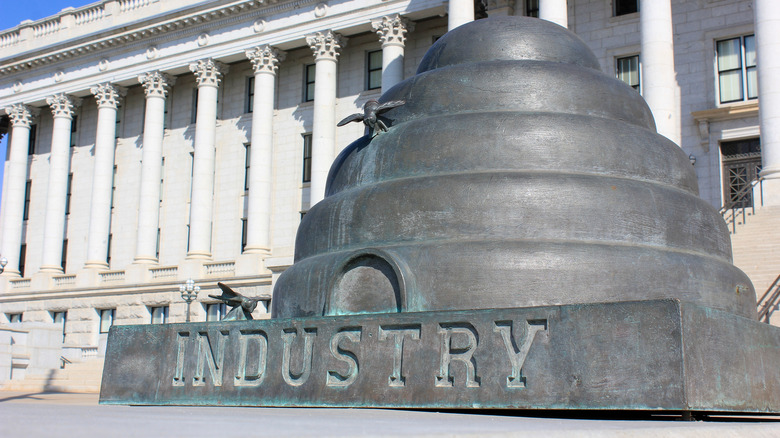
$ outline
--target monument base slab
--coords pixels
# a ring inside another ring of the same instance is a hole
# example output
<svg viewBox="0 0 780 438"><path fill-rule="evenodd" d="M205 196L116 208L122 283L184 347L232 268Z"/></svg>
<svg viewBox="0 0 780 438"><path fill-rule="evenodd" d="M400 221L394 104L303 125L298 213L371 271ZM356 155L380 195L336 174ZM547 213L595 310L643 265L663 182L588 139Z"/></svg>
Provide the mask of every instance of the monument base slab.
<svg viewBox="0 0 780 438"><path fill-rule="evenodd" d="M470 409L623 410L740 413L780 413L780 328L679 300L646 301L463 311L448 311L156 325L116 326L110 329L100 399L102 404L437 408Z"/></svg>

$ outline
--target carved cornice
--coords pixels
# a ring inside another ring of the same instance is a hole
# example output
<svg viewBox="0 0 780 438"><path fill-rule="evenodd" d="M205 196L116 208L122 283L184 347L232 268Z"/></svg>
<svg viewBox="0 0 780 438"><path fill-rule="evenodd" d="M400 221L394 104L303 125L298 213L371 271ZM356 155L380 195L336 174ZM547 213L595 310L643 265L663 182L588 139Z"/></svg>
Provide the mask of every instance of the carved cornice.
<svg viewBox="0 0 780 438"><path fill-rule="evenodd" d="M104 108L104 107L116 109L119 105L121 100L126 94L127 90L123 87L118 86L108 83L104 83L93 87L90 90L95 97L97 102L98 108Z"/></svg>
<svg viewBox="0 0 780 438"><path fill-rule="evenodd" d="M341 35L330 30L328 30L321 32L317 32L306 36L306 41L314 53L315 59L318 60L326 59L336 61L339 54L339 50L345 46L346 46L347 39Z"/></svg>
<svg viewBox="0 0 780 438"><path fill-rule="evenodd" d="M39 114L41 109L22 104L16 104L6 109L6 112L10 118L11 122L14 127L25 127L29 128L33 123Z"/></svg>
<svg viewBox="0 0 780 438"><path fill-rule="evenodd" d="M391 16L385 16L377 19L373 19L371 22L373 28L379 36L383 47L387 45L397 45L404 46L407 32L413 30L414 24L403 18L398 14Z"/></svg>
<svg viewBox="0 0 780 438"><path fill-rule="evenodd" d="M139 76L138 80L144 88L146 97L160 97L165 98L169 89L175 82L176 78L167 74L157 71L153 71Z"/></svg>
<svg viewBox="0 0 780 438"><path fill-rule="evenodd" d="M0 67L0 76L10 74L37 67L106 50L114 50L118 47L137 42L158 38L162 35L167 33L187 30L205 25L219 27L218 23L246 18L250 19L260 16L266 16L290 10L298 10L321 0L312 0L281 1L277 0L246 0L214 8L199 11L165 21L150 24L102 38L95 38L86 33L82 38L82 42L66 48L57 49L14 62L10 62ZM159 17L150 16L149 22Z"/></svg>
<svg viewBox="0 0 780 438"><path fill-rule="evenodd" d="M75 108L81 105L82 99L66 95L66 94L61 93L47 97L46 100L51 109L53 117L62 117L72 119Z"/></svg>
<svg viewBox="0 0 780 438"><path fill-rule="evenodd" d="M251 62L253 66L255 74L262 73L266 73L275 74L278 67L278 63L285 59L285 52L277 50L269 45L263 45L245 51L245 55Z"/></svg>
<svg viewBox="0 0 780 438"><path fill-rule="evenodd" d="M228 72L228 66L210 58L206 58L190 64L189 69L195 74L198 87L205 86L209 86L218 87L223 75Z"/></svg>

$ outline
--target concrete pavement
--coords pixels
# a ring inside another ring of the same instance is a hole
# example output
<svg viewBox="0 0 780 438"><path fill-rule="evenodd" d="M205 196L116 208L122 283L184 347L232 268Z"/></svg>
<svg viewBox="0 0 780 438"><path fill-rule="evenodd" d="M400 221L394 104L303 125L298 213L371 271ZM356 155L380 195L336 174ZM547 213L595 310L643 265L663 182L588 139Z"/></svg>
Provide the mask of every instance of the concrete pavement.
<svg viewBox="0 0 780 438"><path fill-rule="evenodd" d="M780 417L732 418L725 420L691 422L647 419L637 420L579 419L521 416L498 413L457 413L422 411L373 409L248 408L224 407L194 407L100 406L96 394L30 393L0 391L0 437L8 438L17 437L141 437L305 437L503 437L540 436L547 438L610 437L740 437L761 438L780 437Z"/></svg>

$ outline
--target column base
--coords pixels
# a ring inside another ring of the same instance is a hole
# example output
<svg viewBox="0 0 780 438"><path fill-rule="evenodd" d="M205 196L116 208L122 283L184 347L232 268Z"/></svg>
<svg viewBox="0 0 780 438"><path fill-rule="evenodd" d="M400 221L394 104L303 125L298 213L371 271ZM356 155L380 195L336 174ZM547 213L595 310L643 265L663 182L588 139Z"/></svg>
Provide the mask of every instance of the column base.
<svg viewBox="0 0 780 438"><path fill-rule="evenodd" d="M763 206L780 206L780 173L774 173L762 181L763 199ZM756 191L754 188L754 194Z"/></svg>
<svg viewBox="0 0 780 438"><path fill-rule="evenodd" d="M65 272L61 266L49 265L42 265L40 268L39 272L43 273L62 274Z"/></svg>
<svg viewBox="0 0 780 438"><path fill-rule="evenodd" d="M191 251L187 253L186 259L189 260L211 260L212 258L211 254L210 252L202 251Z"/></svg>
<svg viewBox="0 0 780 438"><path fill-rule="evenodd" d="M148 256L136 256L133 261L134 264L158 264L158 260L156 257Z"/></svg>
<svg viewBox="0 0 780 438"><path fill-rule="evenodd" d="M13 269L5 268L1 275L2 277L15 278L21 278L21 272L17 270Z"/></svg>
<svg viewBox="0 0 780 438"><path fill-rule="evenodd" d="M256 246L251 246L247 245L244 250L242 254L251 254L270 255L271 253L270 248L266 247Z"/></svg>
<svg viewBox="0 0 780 438"><path fill-rule="evenodd" d="M108 270L109 268L109 264L103 261L87 261L85 264L84 268L86 269L101 270Z"/></svg>

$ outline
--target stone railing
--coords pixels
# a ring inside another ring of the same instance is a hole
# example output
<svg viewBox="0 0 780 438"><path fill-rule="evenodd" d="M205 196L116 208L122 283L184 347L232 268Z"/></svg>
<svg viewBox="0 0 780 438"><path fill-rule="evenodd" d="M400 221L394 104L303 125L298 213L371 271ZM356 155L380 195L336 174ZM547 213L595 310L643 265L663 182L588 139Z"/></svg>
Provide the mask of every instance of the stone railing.
<svg viewBox="0 0 780 438"><path fill-rule="evenodd" d="M19 42L20 36L20 31L12 31L0 35L0 48L2 48L14 45Z"/></svg>
<svg viewBox="0 0 780 438"><path fill-rule="evenodd" d="M74 285L76 284L76 275L65 275L61 276L53 277L53 280L55 287L58 287Z"/></svg>
<svg viewBox="0 0 780 438"><path fill-rule="evenodd" d="M167 267L162 267L150 268L149 270L153 279L175 278L178 273L178 268L175 266L169 266Z"/></svg>
<svg viewBox="0 0 780 438"><path fill-rule="evenodd" d="M83 33L76 28L89 25L100 21L112 15L128 14L124 20L120 16L118 21L134 21L138 18L134 11L147 7L162 0L103 0L102 2L94 3L78 8L67 8L53 16L35 21L26 21L13 28L0 32L0 48L12 47L26 41L30 47L37 45L34 39L45 38L68 29L77 33ZM186 0L179 0L174 3L187 4ZM85 29L87 33L91 29ZM174 4L172 0L167 1Z"/></svg>
<svg viewBox="0 0 780 438"><path fill-rule="evenodd" d="M12 289L16 289L27 288L31 287L31 279L29 278L21 278L23 279L11 280L9 282L10 284Z"/></svg>
<svg viewBox="0 0 780 438"><path fill-rule="evenodd" d="M125 277L125 271L121 270L116 271L108 271L99 273L100 281L102 283L124 281Z"/></svg>
<svg viewBox="0 0 780 438"><path fill-rule="evenodd" d="M82 358L84 359L96 357L98 356L98 347L95 347L90 346L86 347L81 347Z"/></svg>
<svg viewBox="0 0 780 438"><path fill-rule="evenodd" d="M60 30L61 25L61 21L58 17L58 19L51 20L40 23L33 26L33 33L36 38L39 38L47 35L52 34Z"/></svg>
<svg viewBox="0 0 780 438"><path fill-rule="evenodd" d="M235 261L230 261L228 262L223 262L205 263L204 266L207 276L212 276L233 275L235 272Z"/></svg>
<svg viewBox="0 0 780 438"><path fill-rule="evenodd" d="M153 0L120 0L120 12L127 12L147 6L153 2Z"/></svg>
<svg viewBox="0 0 780 438"><path fill-rule="evenodd" d="M74 14L76 26L82 25L103 19L105 15L105 9L103 5L100 6L84 10L79 11Z"/></svg>

